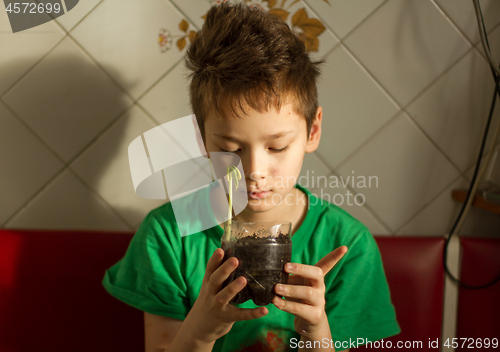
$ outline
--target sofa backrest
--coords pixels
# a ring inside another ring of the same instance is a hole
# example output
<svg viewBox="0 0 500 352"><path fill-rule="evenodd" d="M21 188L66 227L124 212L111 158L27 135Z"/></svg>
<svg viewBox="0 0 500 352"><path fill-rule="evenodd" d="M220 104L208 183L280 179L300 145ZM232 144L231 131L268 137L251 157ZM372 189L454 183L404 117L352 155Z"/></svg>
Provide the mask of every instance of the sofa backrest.
<svg viewBox="0 0 500 352"><path fill-rule="evenodd" d="M143 313L115 299L106 292L101 284L105 270L119 260L125 253L133 233L117 233L74 231L18 231L0 230L0 352L43 351L43 352L74 351L88 352L93 351L144 351Z"/></svg>
<svg viewBox="0 0 500 352"><path fill-rule="evenodd" d="M391 293L391 298L396 310L397 319L402 333L384 340L384 346L388 346L388 342L392 344L392 348L396 348L398 342L405 343L422 342L422 347L411 346L408 350L424 350L430 338L432 342L441 337L444 289L444 272L442 264L442 257L445 239L440 237L375 236L381 254L385 272ZM373 344L356 349L371 351L380 351L381 344Z"/></svg>
<svg viewBox="0 0 500 352"><path fill-rule="evenodd" d="M470 289L461 286L459 290L459 303L457 315L457 336L459 343L456 351L470 351L472 347L476 350L493 350L492 338L496 338L496 346L500 349L500 281L493 285L483 289ZM472 286L480 286L491 282L500 276L500 238L470 238L464 237L460 239L461 249L461 280L465 283ZM482 349L477 348L482 345Z"/></svg>
<svg viewBox="0 0 500 352"><path fill-rule="evenodd" d="M39 351L107 351L144 351L143 313L117 300L108 294L101 285L104 271L119 260L124 254L132 237L132 233L69 231L0 230L0 352ZM382 258L402 333L387 340L396 341L425 341L441 337L444 275L442 265L443 238L388 236L375 236Z"/></svg>

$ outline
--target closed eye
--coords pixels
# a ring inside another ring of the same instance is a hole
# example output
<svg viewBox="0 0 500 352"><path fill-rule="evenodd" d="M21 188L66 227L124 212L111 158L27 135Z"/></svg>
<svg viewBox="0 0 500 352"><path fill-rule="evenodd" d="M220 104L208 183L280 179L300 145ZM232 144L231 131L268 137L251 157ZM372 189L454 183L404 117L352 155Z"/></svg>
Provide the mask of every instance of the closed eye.
<svg viewBox="0 0 500 352"><path fill-rule="evenodd" d="M279 153L283 152L288 149L289 146L288 145L283 148L280 149L276 149L270 148L268 149L274 153ZM219 147L222 152L226 152L235 153L241 150L242 149L238 149L234 151L228 151L223 149Z"/></svg>
<svg viewBox="0 0 500 352"><path fill-rule="evenodd" d="M279 149L274 149L270 148L271 151L275 153L278 153L283 152L288 149L289 146L287 145L286 147Z"/></svg>

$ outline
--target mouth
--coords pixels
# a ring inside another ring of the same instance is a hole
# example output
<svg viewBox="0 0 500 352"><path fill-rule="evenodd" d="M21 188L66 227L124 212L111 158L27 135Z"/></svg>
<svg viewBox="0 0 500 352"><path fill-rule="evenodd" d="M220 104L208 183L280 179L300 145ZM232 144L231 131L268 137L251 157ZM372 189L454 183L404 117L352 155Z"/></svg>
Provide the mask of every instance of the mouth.
<svg viewBox="0 0 500 352"><path fill-rule="evenodd" d="M249 198L254 199L261 199L266 197L272 192L269 190L265 191L253 191L247 192Z"/></svg>

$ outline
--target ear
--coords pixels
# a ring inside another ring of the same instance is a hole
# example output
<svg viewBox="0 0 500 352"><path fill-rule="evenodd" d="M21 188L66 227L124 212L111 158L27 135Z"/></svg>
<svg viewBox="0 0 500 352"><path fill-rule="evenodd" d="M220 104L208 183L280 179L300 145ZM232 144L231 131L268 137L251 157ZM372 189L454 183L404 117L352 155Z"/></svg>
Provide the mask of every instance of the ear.
<svg viewBox="0 0 500 352"><path fill-rule="evenodd" d="M310 136L309 134L309 139L307 142L305 152L308 153L314 152L318 147L321 135L322 110L322 106L319 106L316 113L315 119L311 127Z"/></svg>

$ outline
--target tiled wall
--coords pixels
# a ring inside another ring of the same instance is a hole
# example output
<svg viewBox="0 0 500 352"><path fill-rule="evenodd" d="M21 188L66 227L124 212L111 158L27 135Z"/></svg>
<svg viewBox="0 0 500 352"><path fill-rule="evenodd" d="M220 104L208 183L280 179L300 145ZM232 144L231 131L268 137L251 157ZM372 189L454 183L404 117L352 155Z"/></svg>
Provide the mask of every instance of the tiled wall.
<svg viewBox="0 0 500 352"><path fill-rule="evenodd" d="M146 213L165 201L140 199L134 192L129 169L127 150L129 143L139 135L159 124L191 114L188 102L186 72L181 62L185 49L179 50L175 41L185 33L178 27L183 18L189 23L188 31L200 29L211 1L151 0L147 1L117 0L81 0L77 7L58 19L13 35L4 8L0 4L0 226L6 228L48 228L130 230L137 228ZM350 177L347 187L334 188L308 184L311 191L330 199L367 225L373 234L437 235L448 233L461 205L451 200L451 190L469 186L493 91L493 81L481 48L472 2L467 0L329 0L298 1L286 10L292 13L304 7L309 17L318 17L327 29L319 36L319 48L311 57L326 59L319 88L324 113L322 142L316 153L306 155L302 174L310 181L326 175L330 187L333 180ZM500 226L499 216L473 208L460 233L487 236L495 234ZM494 58L500 60L500 0L481 0ZM160 50L158 35L161 29L166 29L174 42L169 51ZM359 195L356 199L362 206L354 205L347 193ZM358 182L372 176L372 185Z"/></svg>

